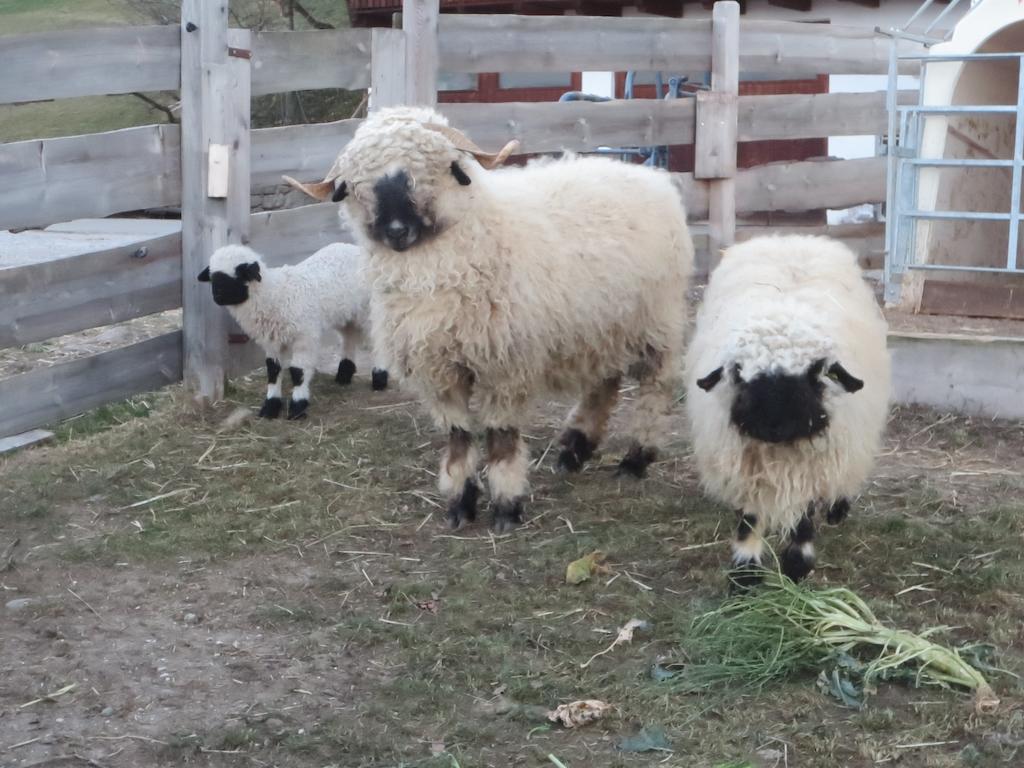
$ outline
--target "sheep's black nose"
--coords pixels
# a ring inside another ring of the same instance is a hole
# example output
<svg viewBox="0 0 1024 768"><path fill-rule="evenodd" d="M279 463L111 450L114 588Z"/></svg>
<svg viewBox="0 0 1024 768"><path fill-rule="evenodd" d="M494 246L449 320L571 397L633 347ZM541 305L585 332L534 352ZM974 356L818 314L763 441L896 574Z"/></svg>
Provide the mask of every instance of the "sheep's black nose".
<svg viewBox="0 0 1024 768"><path fill-rule="evenodd" d="M404 224L396 220L391 222L387 226L387 234L390 239L398 241L404 239L408 233L408 227Z"/></svg>

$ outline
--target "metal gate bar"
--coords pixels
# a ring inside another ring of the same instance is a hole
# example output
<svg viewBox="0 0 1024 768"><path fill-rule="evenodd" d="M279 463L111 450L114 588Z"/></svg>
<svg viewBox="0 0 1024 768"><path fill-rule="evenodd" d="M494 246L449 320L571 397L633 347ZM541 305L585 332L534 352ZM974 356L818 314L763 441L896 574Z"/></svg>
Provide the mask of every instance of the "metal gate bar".
<svg viewBox="0 0 1024 768"><path fill-rule="evenodd" d="M907 55L899 53L900 41L913 40L930 45L941 41L895 29L892 34L888 103L890 112L888 151L885 284L887 301L898 301L900 278L909 269L1008 274L1024 273L1017 256L1021 238L1021 188L1024 177L1024 53L985 53L930 56L926 53ZM915 60L922 63L922 81L928 64L950 62L964 64L979 61L1014 60L1018 61L1018 83L1016 103L1004 105L922 105L923 89L919 92L919 104L902 106L896 100L899 62ZM1005 267L983 267L937 264L916 264L917 222L924 220L1007 221L1009 228ZM925 122L929 117L959 115L962 114L1012 114L1017 115L1011 159L922 158L920 142ZM1011 198L1009 211L926 211L917 209L919 172L921 168L1006 168L1011 170ZM916 20L933 2L927 0L910 22ZM925 31L929 31L938 22L937 18ZM955 1L939 17L951 9Z"/></svg>

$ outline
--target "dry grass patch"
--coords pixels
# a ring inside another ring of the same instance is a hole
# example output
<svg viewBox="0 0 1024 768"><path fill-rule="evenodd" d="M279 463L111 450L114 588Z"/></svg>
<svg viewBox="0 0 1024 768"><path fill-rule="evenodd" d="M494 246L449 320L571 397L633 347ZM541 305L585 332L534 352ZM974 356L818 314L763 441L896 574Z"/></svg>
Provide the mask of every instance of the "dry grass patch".
<svg viewBox="0 0 1024 768"><path fill-rule="evenodd" d="M680 424L671 449L642 484L613 475L619 444L580 476L565 478L551 471L563 404L543 408L528 431L536 469L528 525L511 536L492 537L483 522L453 534L445 529L433 472L443 439L402 392L372 394L359 375L351 390L338 390L325 376L316 380L310 421L226 423L235 409L259 404L262 384L254 377L232 390L229 402L199 414L176 391L147 397L148 416L78 429L63 442L21 453L0 462L3 538L20 537L14 568L1 576L6 598L40 598L2 627L5 652L0 664L0 749L38 736L3 758L16 765L76 752L107 766L164 765L510 766L596 766L670 765L713 768L735 761L756 766L952 766L1013 764L1024 741L1020 685L1012 675L991 674L1004 705L996 716L978 718L968 695L882 683L863 711L844 709L816 688L813 673L753 692L736 689L690 695L650 676L655 660L686 660L680 640L693 617L722 603L732 516L700 496ZM998 666L1022 672L1024 427L903 409L895 414L877 477L844 526L823 531L816 582L855 588L882 619L913 630L949 624L937 638L951 644L980 641L996 645ZM576 731L563 731L537 716L543 709L584 697L613 703L611 716ZM609 554L610 571L574 588L563 583L567 563L599 548ZM616 744L644 726L662 726L674 752L623 753ZM652 627L581 669L633 617ZM32 714L18 706L72 681L76 689Z"/></svg>

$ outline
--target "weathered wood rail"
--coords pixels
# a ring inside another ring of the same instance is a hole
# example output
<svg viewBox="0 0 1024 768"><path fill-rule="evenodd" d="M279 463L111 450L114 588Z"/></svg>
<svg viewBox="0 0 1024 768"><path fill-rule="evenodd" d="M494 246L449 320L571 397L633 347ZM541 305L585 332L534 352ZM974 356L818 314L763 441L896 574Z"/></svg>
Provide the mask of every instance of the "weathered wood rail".
<svg viewBox="0 0 1024 768"><path fill-rule="evenodd" d="M248 97L288 90L373 87L371 107L435 100L437 72L552 71L582 70L753 71L777 77L885 72L887 44L869 31L792 23L736 21L739 46L714 46L712 20L437 14L436 0L405 0L404 30L228 31L225 0L186 0L181 27L133 27L0 37L0 104L144 91L182 91L182 125L154 125L103 133L0 144L0 228L40 227L80 217L102 217L140 209L182 206L184 231L128 246L0 271L0 348L30 343L183 306L185 330L112 352L0 380L0 436L39 426L109 401L182 379L182 372L200 396L217 397L226 367L224 311L193 286L196 268L218 244L247 240L273 264L295 262L327 242L348 239L334 205L323 204L270 213L248 214L250 188L278 184L282 174L318 181L361 122L357 120L250 130ZM727 97L698 104L696 99L552 103L450 104L441 107L451 121L484 147L497 147L516 137L526 153L593 150L600 147L696 144L698 156L709 151L698 125L702 119L733 121L725 143L885 133L887 117L884 93ZM739 170L717 163L702 165L723 176L674 175L692 219L771 211L794 212L884 202L884 163L874 159L788 163ZM852 225L832 233L861 246L868 264L878 260L878 225ZM750 236L726 220L711 219L715 243ZM208 163L210 144L225 146L226 170L222 178Z"/></svg>

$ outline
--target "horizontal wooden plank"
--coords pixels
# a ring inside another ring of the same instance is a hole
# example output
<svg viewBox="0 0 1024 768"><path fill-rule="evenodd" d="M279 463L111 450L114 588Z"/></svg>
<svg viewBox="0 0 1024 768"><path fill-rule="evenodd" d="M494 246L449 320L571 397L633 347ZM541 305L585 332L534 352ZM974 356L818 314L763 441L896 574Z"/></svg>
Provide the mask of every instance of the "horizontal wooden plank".
<svg viewBox="0 0 1024 768"><path fill-rule="evenodd" d="M36 429L25 432L8 437L0 438L0 454L8 453L23 448L42 442L50 440L54 437L54 433L49 431Z"/></svg>
<svg viewBox="0 0 1024 768"><path fill-rule="evenodd" d="M826 208L841 209L867 203L879 203L885 201L886 157L874 157L862 159L825 161L808 161L767 165L742 171L737 176L737 210L745 212L765 211L796 212Z"/></svg>
<svg viewBox="0 0 1024 768"><path fill-rule="evenodd" d="M7 436L54 423L104 404L120 400L139 393L151 391L181 380L181 331L176 331L122 348L50 367L41 368L0 381L0 401L4 406L0 411L0 436Z"/></svg>
<svg viewBox="0 0 1024 768"><path fill-rule="evenodd" d="M711 71L711 21L690 19L586 17L578 16L457 15L441 14L439 25L440 70L452 72L528 72L596 70L658 70L672 74L694 74ZM828 74L882 74L888 71L889 39L868 28L743 19L740 28L740 71L794 78ZM914 62L903 62L901 72L913 74L918 70Z"/></svg>
<svg viewBox="0 0 1024 768"><path fill-rule="evenodd" d="M177 25L86 29L0 37L0 60L3 70L0 80L0 103L26 102L83 96L167 90L178 90L180 83L180 31Z"/></svg>
<svg viewBox="0 0 1024 768"><path fill-rule="evenodd" d="M1024 320L1024 290L1017 286L1008 285L984 284L934 279L924 280L919 312L923 314Z"/></svg>
<svg viewBox="0 0 1024 768"><path fill-rule="evenodd" d="M250 221L250 246L262 255L270 267L294 263L304 259L320 248L332 242L352 242L352 238L339 219L338 205L334 203L320 203L297 208L252 214Z"/></svg>
<svg viewBox="0 0 1024 768"><path fill-rule="evenodd" d="M711 20L678 20L640 17L616 18L573 16L530 16L497 14L443 15L439 19L439 69L443 72L522 72L600 70L657 70L686 73L710 70L711 48Z"/></svg>
<svg viewBox="0 0 1024 768"><path fill-rule="evenodd" d="M252 187L257 188L282 184L281 175L288 175L303 181L320 181L330 169L339 153L352 137L361 120L356 119L326 123L297 125L252 130L251 159Z"/></svg>
<svg viewBox="0 0 1024 768"><path fill-rule="evenodd" d="M368 87L370 79L370 29L342 29L338 30L268 31L255 34L252 44L252 96L279 92L333 88L360 89Z"/></svg>
<svg viewBox="0 0 1024 768"><path fill-rule="evenodd" d="M181 197L179 125L151 125L102 133L0 144L0 229L35 227L78 218L101 217L119 212L179 204Z"/></svg>
<svg viewBox="0 0 1024 768"><path fill-rule="evenodd" d="M690 98L670 101L645 100L605 102L530 103L520 102L493 104L443 104L438 107L452 123L485 149L496 150L513 138L521 142L520 152L527 153L591 150L603 146L649 146L659 144L692 144L694 133L694 103Z"/></svg>
<svg viewBox="0 0 1024 768"><path fill-rule="evenodd" d="M0 349L29 343L175 308L181 306L181 241L179 232L126 246L30 265L0 270Z"/></svg>
<svg viewBox="0 0 1024 768"><path fill-rule="evenodd" d="M785 78L809 77L821 74L884 74L888 72L890 45L890 38L875 32L871 26L852 26L809 24L800 22L746 19L741 22L740 39L740 67L742 72L753 72ZM901 73L917 74L917 63L905 61L901 65ZM900 52L908 54L914 51L914 44L906 43Z"/></svg>
<svg viewBox="0 0 1024 768"><path fill-rule="evenodd" d="M736 176L736 208L738 213L750 213L766 211L795 212L823 209L842 209L866 203L879 203L885 200L886 157L874 157L861 159L810 161L772 164L739 171ZM708 214L707 184L695 179L691 173L674 173L673 178L683 197L690 220L703 220Z"/></svg>
<svg viewBox="0 0 1024 768"><path fill-rule="evenodd" d="M862 93L793 94L740 96L738 111L739 129L738 138L741 142L763 140L783 140L855 135L882 135L888 130L888 113L886 107L886 92ZM907 103L916 97L916 93L901 92L900 103Z"/></svg>

